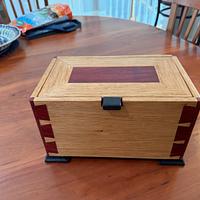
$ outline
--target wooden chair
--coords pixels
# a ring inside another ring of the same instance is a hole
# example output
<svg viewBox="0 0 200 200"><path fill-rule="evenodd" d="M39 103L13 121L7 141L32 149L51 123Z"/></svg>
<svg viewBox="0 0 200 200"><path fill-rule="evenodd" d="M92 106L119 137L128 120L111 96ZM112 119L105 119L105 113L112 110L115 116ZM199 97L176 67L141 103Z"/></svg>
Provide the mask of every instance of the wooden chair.
<svg viewBox="0 0 200 200"><path fill-rule="evenodd" d="M34 8L31 3L33 1L29 0L18 0L20 7L22 15L23 14L25 14L24 2L26 1L27 4L28 2L28 7L30 12L34 10ZM6 0L9 1L13 12L15 17L17 17L15 18L19 17L17 10L16 12L16 7L13 2L13 0ZM10 17L7 11L5 1L2 1L2 4L3 10L8 20L9 21L10 21ZM37 9L40 9L40 3L43 1L41 0L35 0L35 4ZM43 0L45 6L49 5L48 0Z"/></svg>
<svg viewBox="0 0 200 200"><path fill-rule="evenodd" d="M172 35L173 33L178 37L179 37L183 30L183 29L188 12L189 12L190 8L192 9L192 16L189 20L189 23L184 34L184 39L187 40L194 26L193 26L197 18L200 8L200 1L198 0L174 0L171 6L170 16L169 19L167 27L167 31L171 33ZM176 30L174 30L175 25L176 21L177 11L179 5L183 6L184 7L182 15L180 21L178 25L178 29ZM198 41L200 36L200 26L199 24L196 28L194 36L193 35L191 43L197 44Z"/></svg>

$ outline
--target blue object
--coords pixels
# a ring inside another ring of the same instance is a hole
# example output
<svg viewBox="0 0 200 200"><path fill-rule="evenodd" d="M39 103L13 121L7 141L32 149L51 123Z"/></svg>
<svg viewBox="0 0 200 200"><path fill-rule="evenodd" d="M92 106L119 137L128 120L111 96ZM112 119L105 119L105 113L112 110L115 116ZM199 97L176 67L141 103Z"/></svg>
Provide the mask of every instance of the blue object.
<svg viewBox="0 0 200 200"><path fill-rule="evenodd" d="M74 31L80 28L81 28L81 22L75 19L71 20L67 19L64 17L65 18L61 21L62 20L58 20L58 22L54 22L53 24L49 24L47 25L41 26L37 28L27 31L25 37L26 35L26 39L30 39L28 40L34 39L48 35L54 34L57 33L66 33Z"/></svg>
<svg viewBox="0 0 200 200"><path fill-rule="evenodd" d="M6 56L7 55L13 52L14 50L15 52L15 49L19 46L19 42L20 41L16 40L15 41L11 43L8 47L1 51L0 52L0 57Z"/></svg>
<svg viewBox="0 0 200 200"><path fill-rule="evenodd" d="M6 51L7 48L15 41L20 37L21 33L21 31L16 27L10 25L0 24L0 54L2 54L2 52Z"/></svg>

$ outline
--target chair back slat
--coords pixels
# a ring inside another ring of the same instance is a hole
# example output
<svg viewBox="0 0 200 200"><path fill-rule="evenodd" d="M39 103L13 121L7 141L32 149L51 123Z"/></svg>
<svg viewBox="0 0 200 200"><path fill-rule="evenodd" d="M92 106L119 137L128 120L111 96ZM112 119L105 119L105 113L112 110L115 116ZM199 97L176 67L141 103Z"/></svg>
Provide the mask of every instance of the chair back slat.
<svg viewBox="0 0 200 200"><path fill-rule="evenodd" d="M192 40L192 43L196 43L196 42L200 36L200 26L199 26Z"/></svg>
<svg viewBox="0 0 200 200"><path fill-rule="evenodd" d="M3 22L3 19L0 14L0 24L4 23Z"/></svg>
<svg viewBox="0 0 200 200"><path fill-rule="evenodd" d="M198 10L196 9L195 9L192 15L192 17L187 28L185 33L184 38L185 39L187 40L189 35L191 31L195 21L198 14Z"/></svg>
<svg viewBox="0 0 200 200"><path fill-rule="evenodd" d="M40 9L39 2L40 1L36 0L36 3L37 9Z"/></svg>
<svg viewBox="0 0 200 200"><path fill-rule="evenodd" d="M183 11L182 17L181 18L180 23L178 27L178 29L176 35L178 38L180 35L184 24L189 8L190 7L185 7Z"/></svg>
<svg viewBox="0 0 200 200"><path fill-rule="evenodd" d="M2 8L6 19L6 23L7 21L9 24L10 18L7 11L6 6L4 1L2 1Z"/></svg>
<svg viewBox="0 0 200 200"><path fill-rule="evenodd" d="M28 0L28 4L30 12L32 12L32 7L30 1L31 0Z"/></svg>
<svg viewBox="0 0 200 200"><path fill-rule="evenodd" d="M10 0L10 3L15 17L17 18L17 13L14 5L12 0Z"/></svg>
<svg viewBox="0 0 200 200"><path fill-rule="evenodd" d="M48 0L44 0L45 4L45 6L48 6Z"/></svg>
<svg viewBox="0 0 200 200"><path fill-rule="evenodd" d="M172 3L171 8L169 20L168 24L167 29L168 32L173 33L174 27L176 20L176 13L178 6L176 3Z"/></svg>
<svg viewBox="0 0 200 200"><path fill-rule="evenodd" d="M23 1L19 0L19 2L22 14L25 14L22 2Z"/></svg>
<svg viewBox="0 0 200 200"><path fill-rule="evenodd" d="M130 11L130 15L129 19L132 20L133 16L133 12L134 0L131 0Z"/></svg>

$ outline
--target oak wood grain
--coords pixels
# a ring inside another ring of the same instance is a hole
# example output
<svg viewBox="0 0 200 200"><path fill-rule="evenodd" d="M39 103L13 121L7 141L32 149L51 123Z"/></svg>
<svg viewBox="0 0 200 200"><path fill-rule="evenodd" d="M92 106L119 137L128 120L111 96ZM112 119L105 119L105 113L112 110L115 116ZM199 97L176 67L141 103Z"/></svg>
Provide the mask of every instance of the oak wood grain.
<svg viewBox="0 0 200 200"><path fill-rule="evenodd" d="M43 162L45 151L35 123L29 103L29 97L48 65L51 59L56 56L91 55L160 54L171 54L177 56L197 88L200 92L200 49L197 47L162 31L146 25L139 24L134 22L109 18L89 17L79 17L83 24L82 30L65 35L61 34L46 37L31 41L20 40L20 46L16 51L5 57L0 57L0 98L1 102L0 111L0 136L1 140L0 151L0 191L1 199L5 200L9 200L13 199L17 200L32 199L42 200L47 199L66 199L75 200L84 199L88 200L101 199L108 200L112 199L119 200L130 200L134 199L139 200L147 199L178 200L199 200L200 174L198 173L200 166L200 123L199 118L194 130L185 157L186 165L184 168L176 167L166 167L160 166L154 161L126 159L104 159L74 158L70 164L56 164L48 165Z"/></svg>

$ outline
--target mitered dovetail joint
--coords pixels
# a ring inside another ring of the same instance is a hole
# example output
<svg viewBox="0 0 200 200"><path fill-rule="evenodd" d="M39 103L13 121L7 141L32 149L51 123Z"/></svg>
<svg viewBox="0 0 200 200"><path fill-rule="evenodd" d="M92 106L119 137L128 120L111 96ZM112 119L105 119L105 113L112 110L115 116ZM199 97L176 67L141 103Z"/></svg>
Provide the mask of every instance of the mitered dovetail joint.
<svg viewBox="0 0 200 200"><path fill-rule="evenodd" d="M187 146L195 124L197 118L200 110L200 98L198 98L196 107L190 106L184 106L182 112L179 122L179 125L177 129L174 141L170 155L171 156L180 156L180 158L182 158L185 152ZM183 127L184 123L189 123L189 126L184 126ZM182 123L182 127L181 125Z"/></svg>
<svg viewBox="0 0 200 200"><path fill-rule="evenodd" d="M48 114L47 106L45 105L35 105L34 102L34 98L30 98L30 103L36 120L40 133L41 136L46 150L47 154L50 153L58 153L57 146L56 147L56 142L46 142L45 138L54 138L54 135L53 130L51 124L47 124L43 125L41 124L40 120L50 121L49 112Z"/></svg>

